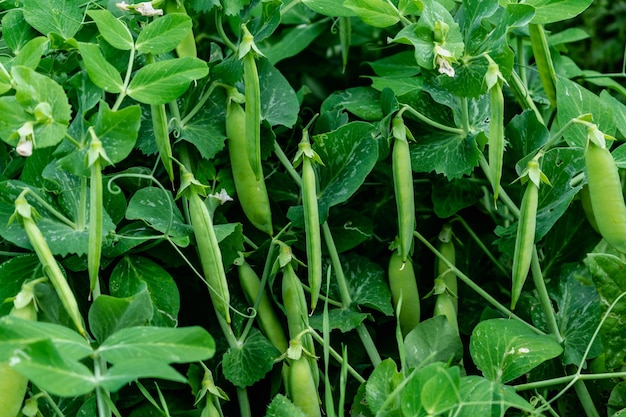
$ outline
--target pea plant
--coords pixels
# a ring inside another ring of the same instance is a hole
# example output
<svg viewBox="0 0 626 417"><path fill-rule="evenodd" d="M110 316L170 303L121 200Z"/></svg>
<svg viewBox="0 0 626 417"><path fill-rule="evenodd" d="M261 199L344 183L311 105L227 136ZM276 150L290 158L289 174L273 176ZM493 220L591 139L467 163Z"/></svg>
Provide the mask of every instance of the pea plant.
<svg viewBox="0 0 626 417"><path fill-rule="evenodd" d="M626 168L626 56L611 73L583 66L569 53L591 37L583 27L570 24L596 7L591 0L155 0L141 3L109 0L0 0L0 301L0 416L183 416L352 417L453 416L618 416L626 413L626 215L622 169Z"/></svg>

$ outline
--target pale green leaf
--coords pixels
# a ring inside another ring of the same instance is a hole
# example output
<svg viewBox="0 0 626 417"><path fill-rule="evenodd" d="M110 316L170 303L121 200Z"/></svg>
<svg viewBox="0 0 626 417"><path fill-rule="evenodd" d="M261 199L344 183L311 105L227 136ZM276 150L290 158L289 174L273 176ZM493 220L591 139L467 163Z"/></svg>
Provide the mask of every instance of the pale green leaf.
<svg viewBox="0 0 626 417"><path fill-rule="evenodd" d="M127 26L119 20L114 17L112 13L107 10L90 10L87 13L95 22L102 37L113 47L120 50L129 50L133 48L134 42L131 34Z"/></svg>
<svg viewBox="0 0 626 417"><path fill-rule="evenodd" d="M143 53L161 54L172 50L185 38L192 28L192 21L190 17L182 13L173 13L154 20L142 29L140 33L135 46L137 50Z"/></svg>
<svg viewBox="0 0 626 417"><path fill-rule="evenodd" d="M107 92L114 93L121 93L123 86L123 82L120 74L116 68L106 60L102 53L99 45L90 43L78 42L78 48L82 56L88 74L93 83Z"/></svg>

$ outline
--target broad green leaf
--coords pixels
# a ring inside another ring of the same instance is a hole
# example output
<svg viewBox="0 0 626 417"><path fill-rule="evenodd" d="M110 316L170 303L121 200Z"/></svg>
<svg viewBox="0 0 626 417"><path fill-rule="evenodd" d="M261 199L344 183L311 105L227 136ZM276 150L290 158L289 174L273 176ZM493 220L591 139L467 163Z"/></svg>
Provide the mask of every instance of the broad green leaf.
<svg viewBox="0 0 626 417"><path fill-rule="evenodd" d="M125 159L133 149L137 138L141 119L141 109L139 105L131 105L115 111L111 110L106 102L101 101L99 111L95 119L94 126L95 132L101 142L109 161L113 164L119 163ZM101 159L104 167L109 166L108 162Z"/></svg>
<svg viewBox="0 0 626 417"><path fill-rule="evenodd" d="M441 218L447 218L452 216L464 208L472 206L478 202L483 196L483 191L477 183L467 178L460 178L451 180L447 180L439 176L434 180L432 180L432 192L431 196L433 203L433 208L436 215Z"/></svg>
<svg viewBox="0 0 626 417"><path fill-rule="evenodd" d="M171 13L154 20L144 27L141 31L136 42L135 46L138 51L144 53L161 54L172 50L185 38L192 28L192 21L190 17L182 13Z"/></svg>
<svg viewBox="0 0 626 417"><path fill-rule="evenodd" d="M362 324L364 320L368 318L368 314L355 311L348 309L329 309L328 313L329 327L330 330L339 329L341 332L346 333L355 329ZM309 318L309 322L310 326L319 331L323 331L323 312L318 312Z"/></svg>
<svg viewBox="0 0 626 417"><path fill-rule="evenodd" d="M394 78L388 77L369 77L372 81L371 87L378 91L381 91L387 88L391 89L396 96L401 96L417 90L421 89L423 85L423 79L413 76L408 77L398 77Z"/></svg>
<svg viewBox="0 0 626 417"><path fill-rule="evenodd" d="M23 0L23 6L24 18L31 26L43 34L47 36L51 33L55 33L62 36L65 39L73 38L81 27L83 19L82 2L75 0Z"/></svg>
<svg viewBox="0 0 626 417"><path fill-rule="evenodd" d="M610 396L607 403L608 412L610 417L623 417L626 412L626 382L622 381L615 386L611 392Z"/></svg>
<svg viewBox="0 0 626 417"><path fill-rule="evenodd" d="M0 95L4 94L5 93L13 88L12 83L9 72L6 69L2 64L0 61Z"/></svg>
<svg viewBox="0 0 626 417"><path fill-rule="evenodd" d="M270 341L257 330L253 329L243 343L228 349L222 359L222 364L224 376L237 387L244 388L252 385L262 379L272 368L276 359L281 353L272 345Z"/></svg>
<svg viewBox="0 0 626 417"><path fill-rule="evenodd" d="M222 253L222 261L226 268L233 264L234 261L239 258L244 249L244 238L242 224L240 223L227 223L223 224L214 224L215 233Z"/></svg>
<svg viewBox="0 0 626 417"><path fill-rule="evenodd" d="M128 297L138 293L145 284L153 309L150 325L164 327L175 327L178 322L178 314L180 307L180 297L178 289L174 280L168 272L156 263L146 258L135 256L126 256L120 260L111 273L109 285L111 295L118 297Z"/></svg>
<svg viewBox="0 0 626 417"><path fill-rule="evenodd" d="M30 40L36 37L39 34L28 24L24 18L23 10L19 9L13 9L6 12L1 21L3 39L9 48L17 55L23 46Z"/></svg>
<svg viewBox="0 0 626 417"><path fill-rule="evenodd" d="M123 86L123 82L120 74L116 68L106 60L98 44L78 42L78 48L81 54L88 74L93 83L107 92L112 93L121 93Z"/></svg>
<svg viewBox="0 0 626 417"><path fill-rule="evenodd" d="M50 78L36 72L29 68L21 66L14 66L10 71L16 84L15 88L16 92L15 98L24 108L28 112L36 115L37 106L43 103L49 104L50 114L45 115L43 119L35 118L34 131L34 142L35 148L40 148L57 145L65 136L71 117L71 108L64 90L60 85Z"/></svg>
<svg viewBox="0 0 626 417"><path fill-rule="evenodd" d="M172 237L183 237L190 236L193 232L190 226L185 222L179 209L170 193L156 187L147 187L137 191L131 198L129 202L126 214L126 218L130 220L141 220L145 222L156 230Z"/></svg>
<svg viewBox="0 0 626 417"><path fill-rule="evenodd" d="M369 259L354 253L348 253L340 258L343 269L353 303L362 306L375 309L389 316L393 315L393 308L391 304L391 298L385 276L385 271L376 263Z"/></svg>
<svg viewBox="0 0 626 417"><path fill-rule="evenodd" d="M215 341L208 332L202 328L197 326L190 327L171 328L149 327L134 327L122 329L106 339L95 352L114 364L123 362L131 358L143 358L147 357L168 363L182 363L208 359L212 357L215 352Z"/></svg>
<svg viewBox="0 0 626 417"><path fill-rule="evenodd" d="M13 66L22 66L27 67L33 70L36 70L41 60L44 50L49 40L45 37L36 37L27 42L16 55L16 56L13 62Z"/></svg>
<svg viewBox="0 0 626 417"><path fill-rule="evenodd" d="M209 12L214 6L220 6L220 0L189 0L189 8L198 12L205 13Z"/></svg>
<svg viewBox="0 0 626 417"><path fill-rule="evenodd" d="M391 394L403 380L403 376L397 370L396 364L391 357L382 361L374 370L368 379L366 386L366 392L365 397L370 410L375 414L382 410L383 405ZM402 416L400 409L400 399L398 395L384 410L385 416L394 417L398 417Z"/></svg>
<svg viewBox="0 0 626 417"><path fill-rule="evenodd" d="M59 355L70 360L80 360L92 354L93 350L84 337L77 332L67 327L61 326L57 324L25 320L14 316L4 316L0 318L0 362L8 360L15 350L40 340L47 340L52 344Z"/></svg>
<svg viewBox="0 0 626 417"><path fill-rule="evenodd" d="M157 378L182 383L184 383L188 380L176 370L164 362L147 357L133 358L126 361L119 362L110 368L102 375L97 378L99 385L110 392L116 392L132 381L135 381L141 378Z"/></svg>
<svg viewBox="0 0 626 417"><path fill-rule="evenodd" d="M296 55L308 47L314 40L328 29L329 20L323 19L308 25L301 25L289 30L276 42L262 47L261 50L270 63L273 65L284 59L292 57Z"/></svg>
<svg viewBox="0 0 626 417"><path fill-rule="evenodd" d="M9 361L11 367L29 379L41 389L46 391L50 394L65 397L74 397L87 394L93 391L97 384L94 375L84 364L60 355L56 348L50 340L41 340L32 343L22 349L16 351Z"/></svg>
<svg viewBox="0 0 626 417"><path fill-rule="evenodd" d="M294 404L285 396L281 394L277 394L272 400L268 407L266 412L265 417L307 417L301 410L301 409Z"/></svg>
<svg viewBox="0 0 626 417"><path fill-rule="evenodd" d="M579 365L595 331L600 322L600 300L596 289L590 281L584 282L588 278L583 275L587 268L573 267L566 267L561 270L561 277L557 293L555 297L558 306L556 317L560 332L564 340L563 344L564 348L563 365ZM602 353L602 347L599 339L596 339L589 352L588 358L593 358Z"/></svg>
<svg viewBox="0 0 626 417"><path fill-rule="evenodd" d="M505 136L508 142L508 146L506 150L506 158L513 163L517 163L516 170L520 172L526 168L527 160L535 155L535 151L542 147L548 141L550 136L548 131L544 124L539 121L533 111L528 110L514 116L505 128Z"/></svg>
<svg viewBox="0 0 626 417"><path fill-rule="evenodd" d="M295 92L285 77L266 59L260 59L257 64L258 68L261 96L261 117L271 125L282 125L287 127L291 127L297 122L300 106Z"/></svg>
<svg viewBox="0 0 626 417"><path fill-rule="evenodd" d="M615 121L617 129L621 134L622 136L626 137L626 105L618 100L612 96L605 90L601 92L600 97L614 112Z"/></svg>
<svg viewBox="0 0 626 417"><path fill-rule="evenodd" d="M97 340L101 342L117 331L130 327L146 325L152 317L154 309L149 294L145 285L143 285L142 290L131 296L124 298L120 298L103 294L95 299L89 310L89 323L90 329Z"/></svg>
<svg viewBox="0 0 626 417"><path fill-rule="evenodd" d="M507 409L512 407L533 413L534 407L523 398L516 393L514 388L509 386L503 385L478 376L466 376L461 379L460 390L459 394L461 399L459 406L460 409L457 415L461 417L474 417L478 416L487 417L499 417L503 416Z"/></svg>
<svg viewBox="0 0 626 417"><path fill-rule="evenodd" d="M344 17L355 16L356 14L354 11L347 7L342 2L334 0L301 0L305 5L316 12L323 15L334 17Z"/></svg>
<svg viewBox="0 0 626 417"><path fill-rule="evenodd" d="M437 415L441 412L449 408L458 402L458 389L460 382L460 371L458 367L447 368L444 362L436 362L423 367L412 373L409 381L402 392L401 397L402 410L405 415L418 416Z"/></svg>
<svg viewBox="0 0 626 417"><path fill-rule="evenodd" d="M406 336L404 342L407 365L410 368L422 367L435 362L454 363L458 362L463 356L463 346L460 338L457 332L448 321L445 316L441 315L430 318L420 323L410 332Z"/></svg>
<svg viewBox="0 0 626 417"><path fill-rule="evenodd" d="M365 87L355 87L349 89L335 92L329 95L324 101L321 108L321 113L332 111L336 109L344 109L362 119L369 121L379 121L383 116L382 109L380 103L380 93L373 88Z"/></svg>
<svg viewBox="0 0 626 417"><path fill-rule="evenodd" d="M494 15L499 8L498 2L494 0L483 1L479 0L464 0L462 8L459 11L457 16L463 36L467 43L467 52L473 56L485 51L487 43L491 43L489 34L491 27L483 22L488 18ZM499 21L499 24L506 30L506 22Z"/></svg>
<svg viewBox="0 0 626 417"><path fill-rule="evenodd" d="M185 92L192 81L205 77L208 73L208 67L205 61L191 57L183 57L149 64L139 69L131 81L127 91L128 95L134 99L142 103L155 105L167 103L177 98Z"/></svg>
<svg viewBox="0 0 626 417"><path fill-rule="evenodd" d="M361 122L353 122L343 126L336 130L328 133L317 135L313 138L314 142L314 149L319 155L324 164L323 168L318 166L318 176L321 192L319 197L321 204L330 207L346 201L358 190L367 176L373 168L378 158L378 144L375 138L376 132L372 124Z"/></svg>
<svg viewBox="0 0 626 417"><path fill-rule="evenodd" d="M481 132L478 136L470 136L466 137L452 133L442 132L426 133L420 137L419 143L410 145L412 169L417 172L433 172L444 175L450 180L463 177L470 174L478 164L481 153L478 147L477 141L480 135L485 135Z"/></svg>
<svg viewBox="0 0 626 417"><path fill-rule="evenodd" d="M77 73L69 79L69 85L81 93L78 98L78 109L75 110L79 113L83 114L95 107L100 101L102 97L102 91L89 77L85 69Z"/></svg>
<svg viewBox="0 0 626 417"><path fill-rule="evenodd" d="M239 14L244 7L250 3L250 0L221 0L221 4L223 8L225 15L229 16L233 16Z"/></svg>
<svg viewBox="0 0 626 417"><path fill-rule="evenodd" d="M112 46L120 50L129 50L133 48L134 44L133 38L127 26L121 21L114 17L112 13L107 10L90 10L86 13L94 20L102 37Z"/></svg>
<svg viewBox="0 0 626 417"><path fill-rule="evenodd" d="M400 15L398 10L391 3L384 0L344 0L343 4L346 8L350 9L361 19L368 25L382 28L394 25L400 21Z"/></svg>
<svg viewBox="0 0 626 417"><path fill-rule="evenodd" d="M605 315L609 306L621 295L626 291L626 263L617 257L609 254L593 253L588 255L585 261L589 267L596 287L600 297L602 314ZM608 315L600 331L606 357L606 367L610 370L621 367L626 357L626 337L624 331L623 319L626 315L626 299L622 298Z"/></svg>
<svg viewBox="0 0 626 417"><path fill-rule="evenodd" d="M556 84L557 102L558 107L557 120L560 126L563 126L572 119L590 113L593 115L593 122L597 125L600 130L606 134L613 135L615 130L615 123L612 109L602 100L596 95L573 81L559 77ZM580 125L573 125L567 129L564 136L568 145L572 147L585 148L587 144L587 133L586 128Z"/></svg>
<svg viewBox="0 0 626 417"><path fill-rule="evenodd" d="M35 254L23 254L9 259L0 264L0 300L6 300L17 295L19 293L24 282L42 277L44 274L40 262ZM14 305L9 302L5 302L0 305L0 316L8 314Z"/></svg>
<svg viewBox="0 0 626 417"><path fill-rule="evenodd" d="M404 51L372 62L368 62L368 64L378 76L399 78L404 77L412 77L420 73L421 68L416 64L414 54L408 51Z"/></svg>
<svg viewBox="0 0 626 417"><path fill-rule="evenodd" d="M2 114L2 118L0 118L0 136L4 142L8 143L9 145L16 146L19 140L19 136L17 131L26 121L34 121L32 116L28 114L13 96L4 96L0 98L0 114Z"/></svg>
<svg viewBox="0 0 626 417"><path fill-rule="evenodd" d="M584 11L592 4L593 0L529 0L525 3L536 8L536 14L533 20L533 23L538 24L545 24L557 22L570 19L576 16Z"/></svg>
<svg viewBox="0 0 626 417"><path fill-rule="evenodd" d="M563 349L555 340L553 336L536 334L524 324L514 320L504 319L490 319L479 323L474 329L470 341L470 353L476 365L483 373L486 378L496 383L506 383L523 375L542 363L561 354Z"/></svg>

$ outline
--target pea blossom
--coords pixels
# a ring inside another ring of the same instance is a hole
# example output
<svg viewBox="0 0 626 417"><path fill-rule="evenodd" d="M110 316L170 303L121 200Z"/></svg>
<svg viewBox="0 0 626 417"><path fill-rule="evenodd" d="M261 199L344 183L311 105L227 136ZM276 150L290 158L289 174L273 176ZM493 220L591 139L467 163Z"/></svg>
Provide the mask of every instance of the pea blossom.
<svg viewBox="0 0 626 417"><path fill-rule="evenodd" d="M32 155L34 134L33 126L32 122L26 122L23 126L18 129L17 132L19 136L19 140L16 149L17 153L22 156L27 157Z"/></svg>

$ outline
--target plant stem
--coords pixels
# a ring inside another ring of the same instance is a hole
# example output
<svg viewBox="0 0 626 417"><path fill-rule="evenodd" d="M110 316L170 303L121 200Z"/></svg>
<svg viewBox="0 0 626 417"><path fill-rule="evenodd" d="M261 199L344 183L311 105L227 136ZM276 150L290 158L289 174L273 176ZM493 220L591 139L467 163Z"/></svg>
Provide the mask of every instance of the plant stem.
<svg viewBox="0 0 626 417"><path fill-rule="evenodd" d="M359 374L351 365L347 364L346 365L349 373L361 384L367 380ZM332 357L336 359L339 363L343 363L343 359L341 355L334 349L330 345L329 352ZM313 329L311 327L310 332L312 336L318 343L323 344L324 342L323 338Z"/></svg>
<svg viewBox="0 0 626 417"><path fill-rule="evenodd" d="M432 120L411 107L406 106L406 110L412 114L420 120L429 125L440 130L456 134L460 136L465 136L466 132L462 129L454 127L447 126Z"/></svg>
<svg viewBox="0 0 626 417"><path fill-rule="evenodd" d="M552 333L559 344L563 343L563 339L560 332L553 306L548 294L538 257L536 246L533 246L533 250L531 262L531 268L533 279L542 309L547 322L548 329Z"/></svg>
<svg viewBox="0 0 626 417"><path fill-rule="evenodd" d="M134 47L130 49L130 54L129 58L128 65L121 93L118 96L112 108L112 111L117 111L122 103L126 95L128 86L131 80L131 75L133 71L133 66L135 55L135 49Z"/></svg>
<svg viewBox="0 0 626 417"><path fill-rule="evenodd" d="M504 275L508 277L509 273L499 261L495 257L489 250L479 237L475 233L471 228L467 222L460 216L456 216L454 220L460 222L465 229L470 235L470 236L477 244L486 255L492 262Z"/></svg>
<svg viewBox="0 0 626 417"><path fill-rule="evenodd" d="M528 323L518 316L505 306L498 301L479 286L473 282L470 278L461 271L443 255L426 239L418 232L415 230L414 234L423 244L450 268L457 276L460 279L473 290L482 297L499 311L508 317L516 320L526 325L534 332L538 334L545 334L544 332Z"/></svg>
<svg viewBox="0 0 626 417"><path fill-rule="evenodd" d="M302 179L295 169L286 155L283 151L279 144L274 140L274 151L279 160L283 165L287 171L294 180L300 188L302 184Z"/></svg>
<svg viewBox="0 0 626 417"><path fill-rule="evenodd" d="M374 367L378 366L382 361L382 360L374 342L369 332L362 322L357 328L357 332L366 351Z"/></svg>
<svg viewBox="0 0 626 417"><path fill-rule="evenodd" d="M526 110L530 109L533 111L536 117L541 123L545 125L545 122L541 113L535 104L526 87L526 85L522 78L518 75L516 71L512 71L509 85L521 106Z"/></svg>
<svg viewBox="0 0 626 417"><path fill-rule="evenodd" d="M343 308L345 309L349 308L352 303L352 301L347 282L344 275L339 256L330 228L327 222L322 223L322 229L324 236L324 240L328 249L335 274Z"/></svg>
<svg viewBox="0 0 626 417"><path fill-rule="evenodd" d="M520 215L520 210L513 201L508 195L504 189L501 189L499 193L499 200L503 201L504 203L509 209L513 215L518 219ZM485 157L482 153L479 159L479 163L488 181L491 183L491 176L489 166Z"/></svg>

